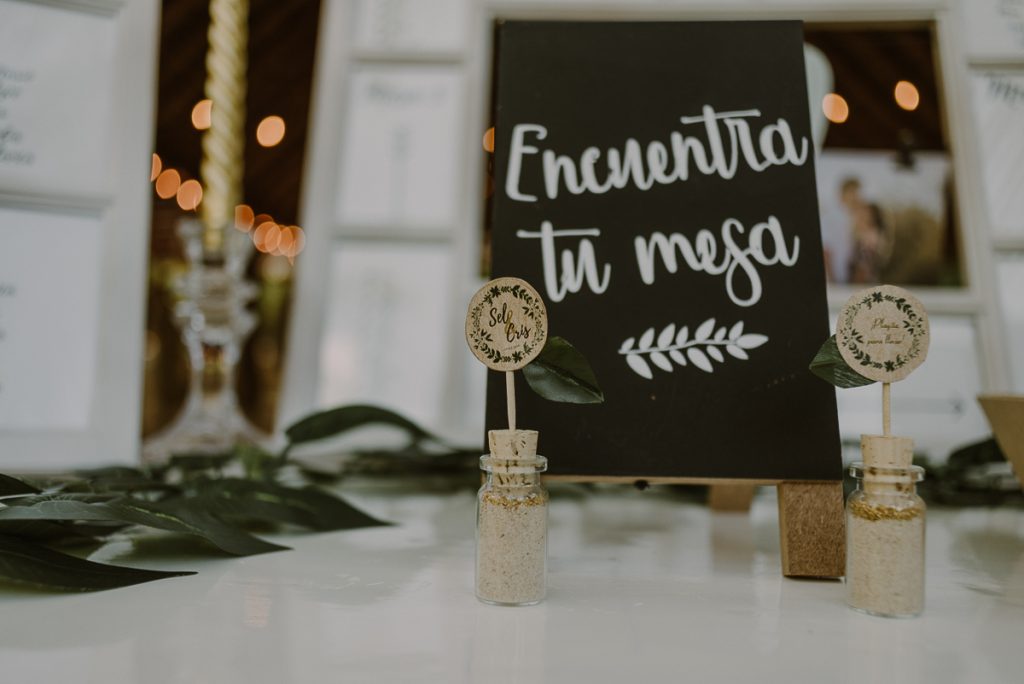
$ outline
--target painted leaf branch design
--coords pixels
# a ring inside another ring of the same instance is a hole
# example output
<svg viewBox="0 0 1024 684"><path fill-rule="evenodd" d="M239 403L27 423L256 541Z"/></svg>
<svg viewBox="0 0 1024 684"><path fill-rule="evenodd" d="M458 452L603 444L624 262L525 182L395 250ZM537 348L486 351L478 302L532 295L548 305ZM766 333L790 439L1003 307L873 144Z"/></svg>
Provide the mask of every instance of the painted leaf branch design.
<svg viewBox="0 0 1024 684"><path fill-rule="evenodd" d="M725 325L716 327L716 320L711 317L698 326L691 337L688 325L677 329L676 324L671 323L658 332L652 327L645 331L639 338L631 337L625 340L619 350L632 370L645 379L653 379L652 365L666 372L673 372L675 365L686 367L690 364L707 373L714 372L714 362L722 363L726 361L725 353L738 360L749 360L747 351L758 348L768 341L768 336L754 333L744 333L744 324L741 320L728 329Z"/></svg>

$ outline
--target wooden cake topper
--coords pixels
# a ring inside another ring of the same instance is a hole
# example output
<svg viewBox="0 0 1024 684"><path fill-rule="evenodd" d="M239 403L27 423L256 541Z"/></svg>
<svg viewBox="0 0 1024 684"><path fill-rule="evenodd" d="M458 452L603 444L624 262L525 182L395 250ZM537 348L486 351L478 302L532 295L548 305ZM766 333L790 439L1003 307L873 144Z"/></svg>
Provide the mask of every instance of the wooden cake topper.
<svg viewBox="0 0 1024 684"><path fill-rule="evenodd" d="M883 436L890 437L890 383L903 380L924 361L928 351L930 336L927 313L920 301L906 290L890 285L884 285L857 292L849 298L840 313L836 334L836 342L840 353L849 366L865 377L883 383Z"/></svg>
<svg viewBox="0 0 1024 684"><path fill-rule="evenodd" d="M547 340L547 312L542 298L530 284L518 278L504 277L487 282L471 299L465 325L466 339L471 351L482 363L493 370L505 372L509 422L509 430L515 432L514 371L523 368L539 355Z"/></svg>

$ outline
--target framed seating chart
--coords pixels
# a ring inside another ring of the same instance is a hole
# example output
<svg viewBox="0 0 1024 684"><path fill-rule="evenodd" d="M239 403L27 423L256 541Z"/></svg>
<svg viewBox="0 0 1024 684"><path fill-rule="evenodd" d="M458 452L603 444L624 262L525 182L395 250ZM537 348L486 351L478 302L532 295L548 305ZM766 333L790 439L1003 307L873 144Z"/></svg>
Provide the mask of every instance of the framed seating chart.
<svg viewBox="0 0 1024 684"><path fill-rule="evenodd" d="M1006 59L1024 59L1024 0L967 0L964 10L965 28L964 34L967 52L973 61L986 61Z"/></svg>
<svg viewBox="0 0 1024 684"><path fill-rule="evenodd" d="M1019 191L1024 185L1024 72L987 71L972 76L973 96L976 115L988 218L995 236L1014 236L1024 240L1024 195Z"/></svg>
<svg viewBox="0 0 1024 684"><path fill-rule="evenodd" d="M0 0L0 339L0 467L10 470L44 470L137 461L138 452L147 231L149 216L148 176L152 139L157 12L157 1L35 2Z"/></svg>
<svg viewBox="0 0 1024 684"><path fill-rule="evenodd" d="M431 57L454 55L464 46L469 0L433 0L426 2L419 0L357 0L353 25L355 48L362 54L393 55L397 53Z"/></svg>
<svg viewBox="0 0 1024 684"><path fill-rule="evenodd" d="M336 215L343 232L370 235L406 230L420 233L441 232L450 227L458 208L458 196L454 181L458 167L458 114L462 99L462 85L458 71L445 66L404 67L376 66L359 66L351 75L349 99L342 140L341 163Z"/></svg>

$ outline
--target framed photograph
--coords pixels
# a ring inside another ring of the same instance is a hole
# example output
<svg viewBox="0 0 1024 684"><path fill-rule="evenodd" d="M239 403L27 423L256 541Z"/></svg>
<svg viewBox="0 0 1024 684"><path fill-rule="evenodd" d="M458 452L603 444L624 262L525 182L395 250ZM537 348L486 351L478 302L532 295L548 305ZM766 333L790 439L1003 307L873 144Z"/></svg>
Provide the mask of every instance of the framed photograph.
<svg viewBox="0 0 1024 684"><path fill-rule="evenodd" d="M361 66L354 69L350 78L348 111L343 125L340 161L340 188L337 194L336 219L345 234L374 235L382 233L431 235L450 231L458 213L459 153L463 148L461 118L463 83L458 68L443 66L408 67L384 66Z"/></svg>
<svg viewBox="0 0 1024 684"><path fill-rule="evenodd" d="M151 190L148 180L151 156L158 5L157 0L67 2L0 2L0 220L0 470L29 472L139 462L139 451L147 241Z"/></svg>
<svg viewBox="0 0 1024 684"><path fill-rule="evenodd" d="M822 54L833 76L832 90L811 103L813 115L823 120L827 128L816 164L818 190L827 277L832 284L857 286L883 283L919 287L962 287L965 278L953 185L953 147L945 121L948 117L937 60L937 31L934 24L878 22L842 24L805 24L805 40Z"/></svg>
<svg viewBox="0 0 1024 684"><path fill-rule="evenodd" d="M817 180L827 278L831 283L861 285L883 283L934 286L957 281L958 265L948 246L955 238L948 212L951 165L947 154L935 152L917 152L909 162L889 152L825 149L817 160Z"/></svg>

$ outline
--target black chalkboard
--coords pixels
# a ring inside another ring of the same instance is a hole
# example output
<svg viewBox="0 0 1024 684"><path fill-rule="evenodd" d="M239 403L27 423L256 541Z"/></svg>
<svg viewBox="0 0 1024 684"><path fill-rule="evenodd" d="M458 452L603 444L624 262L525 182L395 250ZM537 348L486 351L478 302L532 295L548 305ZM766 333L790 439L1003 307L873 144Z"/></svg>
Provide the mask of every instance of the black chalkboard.
<svg viewBox="0 0 1024 684"><path fill-rule="evenodd" d="M550 473L588 479L606 477L786 480L837 480L842 476L834 390L806 369L829 330L800 22L621 23L617 22L506 22L496 30L494 192L490 208L493 233L493 277L518 276L532 283L547 300L551 334L567 338L589 358L606 396L606 404L581 406L549 403L536 396L518 378L519 426L540 430L540 451L550 458ZM503 378L492 372L488 386L487 428L502 428L505 415Z"/></svg>

